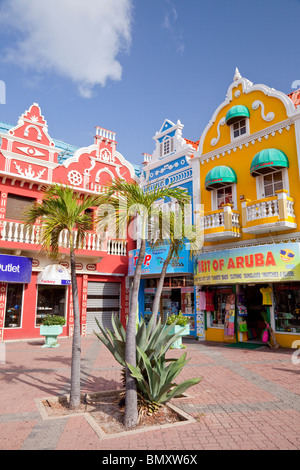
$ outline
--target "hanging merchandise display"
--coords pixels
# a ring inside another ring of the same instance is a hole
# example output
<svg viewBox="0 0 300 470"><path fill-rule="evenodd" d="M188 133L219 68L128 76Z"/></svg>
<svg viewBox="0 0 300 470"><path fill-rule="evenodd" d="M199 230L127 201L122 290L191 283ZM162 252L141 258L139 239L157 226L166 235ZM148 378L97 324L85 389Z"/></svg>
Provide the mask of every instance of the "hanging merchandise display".
<svg viewBox="0 0 300 470"><path fill-rule="evenodd" d="M235 331L235 294L231 294L226 297L225 313L224 337L224 341L234 341L235 337L234 335Z"/></svg>
<svg viewBox="0 0 300 470"><path fill-rule="evenodd" d="M245 305L239 305L237 306L238 314L241 317L246 317L248 315L247 308Z"/></svg>
<svg viewBox="0 0 300 470"><path fill-rule="evenodd" d="M263 305L272 305L272 299L271 295L272 291L271 287L266 287L268 288L261 288L260 291L261 292L263 297L262 302Z"/></svg>
<svg viewBox="0 0 300 470"><path fill-rule="evenodd" d="M208 290L207 290L205 294L206 296L206 311L214 311L215 308L214 303L214 295L212 291Z"/></svg>
<svg viewBox="0 0 300 470"><path fill-rule="evenodd" d="M199 304L200 310L206 310L206 294L205 290L200 289L198 288L197 292L198 292L197 294L199 298Z"/></svg>
<svg viewBox="0 0 300 470"><path fill-rule="evenodd" d="M206 299L205 292L201 290L201 288L197 286L195 289L196 305L196 332L198 340L205 340L205 322L204 317L205 313L204 312L206 305Z"/></svg>
<svg viewBox="0 0 300 470"><path fill-rule="evenodd" d="M243 321L240 321L238 327L239 325L239 331L242 332L246 332L248 331L247 322L245 320L241 320Z"/></svg>
<svg viewBox="0 0 300 470"><path fill-rule="evenodd" d="M262 342L264 343L268 343L269 339L269 330L268 328L269 326L268 323L262 334Z"/></svg>

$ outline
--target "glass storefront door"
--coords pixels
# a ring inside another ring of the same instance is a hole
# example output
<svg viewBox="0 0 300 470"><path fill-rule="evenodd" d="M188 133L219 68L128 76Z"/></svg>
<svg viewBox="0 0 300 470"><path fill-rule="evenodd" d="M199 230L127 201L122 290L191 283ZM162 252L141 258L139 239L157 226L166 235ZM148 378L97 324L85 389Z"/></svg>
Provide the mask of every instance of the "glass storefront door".
<svg viewBox="0 0 300 470"><path fill-rule="evenodd" d="M37 304L36 317L36 326L39 326L41 324L42 320L47 314L60 316L65 317L66 303L66 286L47 286L39 285L38 288Z"/></svg>

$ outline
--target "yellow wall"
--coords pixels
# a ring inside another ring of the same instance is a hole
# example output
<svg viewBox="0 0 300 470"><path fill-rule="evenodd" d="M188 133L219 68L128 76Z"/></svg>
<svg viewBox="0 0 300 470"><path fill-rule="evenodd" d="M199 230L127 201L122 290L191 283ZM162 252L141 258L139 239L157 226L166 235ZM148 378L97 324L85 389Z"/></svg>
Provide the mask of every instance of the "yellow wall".
<svg viewBox="0 0 300 470"><path fill-rule="evenodd" d="M257 90L243 79L236 88L234 84L229 87L227 97L232 100L225 103L213 117L213 124L205 130L202 143L202 152L198 155L200 159L200 186L201 190L200 201L204 206L204 213L212 211L211 200L211 192L205 189L205 178L209 171L220 165L228 166L234 170L237 176L236 193L237 210L240 215L240 226L242 226L242 198L253 201L257 200L256 178L251 176L250 171L251 163L255 155L263 149L274 148L281 150L287 155L289 162L288 176L289 184L289 196L294 199L294 209L296 221L299 227L300 223L299 165L298 161L295 128L295 123L286 123L289 118L284 102L287 97L280 96L272 91L266 87L262 86L262 90ZM250 129L250 134L231 140L230 126L226 124L220 126L220 120L225 117L227 112L235 105L242 105L247 107L250 113L249 123ZM241 238L237 239L222 239L218 242L205 242L204 245L232 244L232 246L237 246L239 241L255 239L255 235L241 232ZM300 339L300 335L276 334L276 339L282 347L291 347L293 342ZM206 332L206 340L224 342L224 329L208 328ZM255 100L262 101L264 109L260 106L256 109L251 108ZM269 113L274 113L274 119L267 121L262 118L262 111L266 117ZM296 228L277 233L289 235L300 230ZM269 136L259 138L252 135L259 132ZM269 132L268 128L277 125L278 129ZM219 138L217 145L212 145L211 140ZM269 233L259 234L259 237L270 237ZM235 97L236 91L240 92L239 96ZM289 110L294 110L292 102ZM221 229L209 229L216 232ZM242 148L238 147L242 141ZM282 124L282 130L278 131ZM274 231L273 236L278 235ZM284 126L290 125L288 129ZM255 141L251 141L255 137Z"/></svg>
<svg viewBox="0 0 300 470"><path fill-rule="evenodd" d="M288 172L290 195L295 201L294 208L296 220L300 220L300 205L296 202L299 192L299 173L294 123L288 131L285 127L281 133L277 132L267 138L263 137L251 144L251 133L252 134L284 121L288 118L284 104L276 97L267 96L261 91L254 91L242 94L237 98L233 98L231 102L221 109L215 119L214 123L208 130L203 143L203 157L204 163L200 163L201 204L204 204L204 212L212 212L211 201L211 192L205 189L205 178L208 172L217 165L225 165L231 167L237 175L237 209L240 214L240 226L242 210L240 197L242 196L253 201L257 200L256 179L250 173L251 163L255 155L263 149L274 148L281 150L287 155L290 165ZM250 134L246 140L250 141L248 146L243 145L241 150L239 146L240 139L236 139L231 142L230 133L230 127L226 124L219 126L220 138L218 144L212 147L211 140L218 136L218 124L221 118L225 117L228 110L238 104L246 106L250 112ZM261 107L253 111L252 104L256 99L264 103L264 116L271 112L276 115L271 122L267 122L261 118ZM229 144L232 146L236 145L235 151L231 150L230 154L226 151L225 156L222 155L223 147ZM206 161L205 153L211 153L212 151L219 155ZM239 240L255 238L254 235L244 233ZM291 229L284 233L296 231L298 229ZM242 91L241 85L237 88ZM231 242L236 244L236 239ZM264 236L270 236L267 232ZM230 243L230 239L225 242Z"/></svg>

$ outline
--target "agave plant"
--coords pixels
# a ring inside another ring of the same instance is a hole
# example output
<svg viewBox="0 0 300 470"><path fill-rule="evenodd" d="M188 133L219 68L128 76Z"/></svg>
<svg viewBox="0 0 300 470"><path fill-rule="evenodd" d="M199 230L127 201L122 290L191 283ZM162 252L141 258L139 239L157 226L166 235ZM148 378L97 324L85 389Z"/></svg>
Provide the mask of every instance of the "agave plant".
<svg viewBox="0 0 300 470"><path fill-rule="evenodd" d="M170 347L180 334L178 333L170 335L169 333L174 325L162 325L160 320L153 326L155 320L153 316L152 316L147 326L143 317L137 327L136 339L137 349L137 366L142 367L142 358L140 351L146 354L150 361L156 359L165 354ZM95 318L96 321L101 333L93 332L98 338L109 350L113 355L119 364L120 364L125 368L126 364L125 355L126 331L119 318L112 316L112 325L113 331L102 328L97 319Z"/></svg>
<svg viewBox="0 0 300 470"><path fill-rule="evenodd" d="M128 364L131 374L136 380L138 392L143 406L147 406L149 410L155 411L158 407L171 399L183 393L186 389L199 382L202 378L190 379L178 385L173 382L174 378L179 374L184 366L188 361L185 354L178 359L168 359L164 356L173 343L179 336L181 332L170 335L169 333L174 325L161 324L160 318L156 325L153 314L147 326L143 318L142 318L137 328L136 339L136 367ZM126 331L119 319L112 317L112 323L113 331L108 329L104 330L96 319L101 334L94 331L99 340L106 346L120 364L124 367L123 374L123 379L125 379L125 353Z"/></svg>
<svg viewBox="0 0 300 470"><path fill-rule="evenodd" d="M189 360L186 360L186 352L178 360L172 360L168 365L164 355L158 356L160 357L151 362L143 351L139 350L142 359L143 367L146 371L146 378L141 367L135 367L128 365L132 375L137 381L138 389L140 389L147 401L156 403L157 404L164 404L173 398L180 396L185 391L190 387L200 382L201 378L196 378L187 380L179 384L173 383L174 380L182 370Z"/></svg>

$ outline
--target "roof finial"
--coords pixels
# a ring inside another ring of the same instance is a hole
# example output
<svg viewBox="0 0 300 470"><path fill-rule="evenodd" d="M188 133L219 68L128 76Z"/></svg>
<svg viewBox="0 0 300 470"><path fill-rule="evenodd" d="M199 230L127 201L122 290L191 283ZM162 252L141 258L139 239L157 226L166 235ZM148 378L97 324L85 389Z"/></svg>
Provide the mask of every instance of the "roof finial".
<svg viewBox="0 0 300 470"><path fill-rule="evenodd" d="M240 79L241 77L241 75L237 67L236 66L235 72L235 76L234 74L233 80L236 81Z"/></svg>

